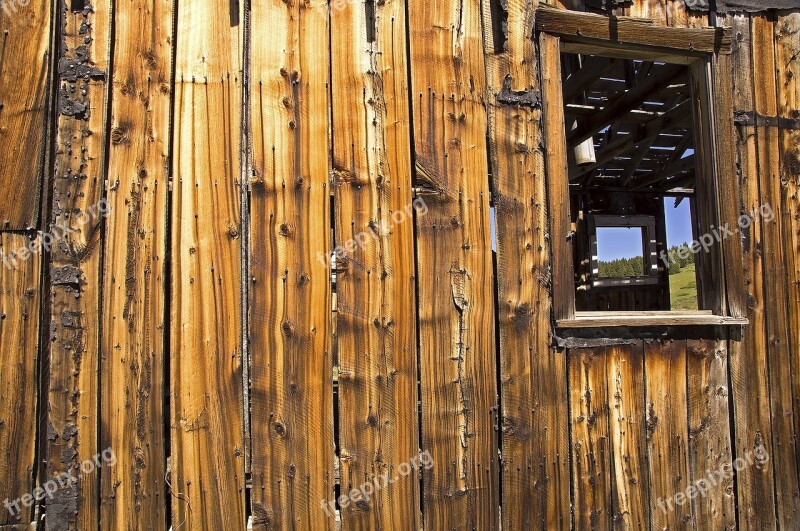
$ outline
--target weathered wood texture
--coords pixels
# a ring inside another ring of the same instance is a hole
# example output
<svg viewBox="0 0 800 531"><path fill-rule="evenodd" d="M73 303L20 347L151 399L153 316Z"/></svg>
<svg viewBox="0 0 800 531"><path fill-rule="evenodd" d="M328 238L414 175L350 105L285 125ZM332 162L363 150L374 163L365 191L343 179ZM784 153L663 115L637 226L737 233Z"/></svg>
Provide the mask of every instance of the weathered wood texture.
<svg viewBox="0 0 800 531"><path fill-rule="evenodd" d="M489 142L493 201L496 213L498 325L499 329L501 404L503 519L503 529L524 529L535 525L551 529L570 527L569 506L570 501L568 427L563 421L569 414L567 403L566 354L551 347L549 317L551 312L547 202L542 144L540 95L536 51L532 30L532 21L538 2L531 0L516 0L508 3L501 17L492 17L492 2L483 1L484 43L486 53Z"/></svg>
<svg viewBox="0 0 800 531"><path fill-rule="evenodd" d="M572 432L572 465L574 512L574 526L579 529L611 529L611 453L609 435L609 406L606 370L606 348L600 348L570 351L569 362L570 396Z"/></svg>
<svg viewBox="0 0 800 531"><path fill-rule="evenodd" d="M544 142L548 162L545 169L547 178L547 212L549 223L549 236L553 246L551 254L553 311L555 320L573 319L575 315L574 278L573 255L571 246L566 243L571 241L570 216L565 214L570 208L566 145L566 135L562 105L561 65L559 39L543 32L539 37L540 62L543 105L543 120L542 127ZM555 160L562 161L557 164L549 163Z"/></svg>
<svg viewBox="0 0 800 531"><path fill-rule="evenodd" d="M693 499L693 510L698 527L705 526L716 529L732 529L736 527L734 481L731 473L719 478L718 472L732 461L730 439L727 340L703 340L689 339L687 343L687 390L689 433L689 464L692 484L706 489Z"/></svg>
<svg viewBox="0 0 800 531"><path fill-rule="evenodd" d="M177 22L175 86L175 115L171 245L172 253L171 336L170 365L171 447L169 479L173 523L195 528L243 529L245 525L244 492L243 387L241 338L240 201L239 197L242 82L242 13L226 4L192 0L181 2Z"/></svg>
<svg viewBox="0 0 800 531"><path fill-rule="evenodd" d="M682 24L672 24L670 28L663 28L652 20L623 17L616 17L610 21L608 16L589 13L577 13L542 5L537 12L536 29L577 39L600 39L612 43L655 46L690 52L702 52L729 53L731 41L730 30L722 27L714 28L689 28ZM671 4L678 4L683 2L667 2Z"/></svg>
<svg viewBox="0 0 800 531"><path fill-rule="evenodd" d="M626 55L640 53L639 43L672 44L680 51L665 55L685 64L701 49L724 51L710 61L714 97L703 103L702 121L717 134L714 161L721 218L733 226L742 213L751 221L720 245L726 266L717 279L732 320L682 339L673 327L662 340L636 338L653 316L595 316L607 339L626 334L625 344L557 349L552 319L572 318L573 272L569 247L567 168L544 167L546 152L566 153L558 38L536 35L537 0L447 2L209 2L35 0L25 6L4 2L0 15L4 41L0 63L0 168L0 245L4 255L22 246L41 219L50 251L0 267L0 497L12 501L66 471L79 480L34 507L0 517L0 529L22 529L39 515L51 529L244 529L248 518L254 528L348 529L593 528L793 529L800 527L797 433L800 428L800 239L798 101L800 12L715 16L688 11L682 0L637 0L612 12L650 21L583 16L580 27L548 8L538 24L557 33L616 39ZM395 481L337 506L327 501L386 474ZM115 451L116 464L83 473L79 466L106 448ZM422 450L431 452L432 468L400 475ZM493 276L490 204L496 211L496 285ZM329 252L341 244L334 298ZM548 2L579 11L599 11L581 0ZM334 411L334 377L338 376L339 403ZM708 492L686 497L706 481Z"/></svg>
<svg viewBox="0 0 800 531"><path fill-rule="evenodd" d="M792 345L795 339L789 336L789 304L784 242L780 234L786 220L781 196L785 191L780 174L780 158L779 129L771 126L757 126L755 131L757 151L757 168L760 197L755 215L761 217L762 253L764 272L764 308L766 315L766 357L769 369L769 382L773 439L771 459L783 468L794 473L783 473L775 475L777 514L779 528L792 529L800 528L800 486L797 473L798 461L796 435L794 430L791 367L799 362ZM772 15L759 15L751 17L753 77L757 81L754 90L754 111L763 116L777 116L777 104L774 23ZM766 207L773 215L763 216Z"/></svg>
<svg viewBox="0 0 800 531"><path fill-rule="evenodd" d="M252 434L252 495L253 525L258 528L333 529L334 510L325 504L334 497L334 459L333 378L330 271L325 258L330 249L329 130L329 38L328 13L323 3L289 3L271 1L252 4L253 47L251 69L252 134L253 160L251 191L250 335Z"/></svg>
<svg viewBox="0 0 800 531"><path fill-rule="evenodd" d="M750 324L744 328L741 339L732 338L729 345L730 372L736 457L742 457L762 446L771 451L772 439L772 427L770 419L770 395L767 359L766 330L764 310L764 280L760 226L763 221L757 213L760 205L758 182L755 128L751 126L738 126L737 131L737 164L741 186L741 214L754 217L751 225L741 228L744 259L744 277L747 293L747 316ZM773 459L763 464L747 467L737 473L737 507L739 525L746 529L775 529L775 512L763 508L775 506L774 495ZM751 47L752 39L749 15L737 15L726 19L733 28L735 37L732 55L734 88L733 97L735 111L753 110L754 85Z"/></svg>
<svg viewBox="0 0 800 531"><path fill-rule="evenodd" d="M51 52L51 21L52 3L47 0L33 0L24 4L6 0L0 9L0 28L3 32L2 53L0 60L0 140L4 148L0 151L0 166L3 170L0 180L0 229L23 229L37 227L44 170L47 133L46 119L51 117L46 107L49 102L48 96L54 85L50 82Z"/></svg>
<svg viewBox="0 0 800 531"><path fill-rule="evenodd" d="M653 528L664 529L692 528L695 524L690 500L685 495L691 479L689 470L686 369L686 339L670 339L665 341L649 341L645 343L645 369L647 418L646 422L649 471L651 524Z"/></svg>
<svg viewBox="0 0 800 531"><path fill-rule="evenodd" d="M357 499L342 508L342 526L349 529L421 528L419 469L401 478L397 468L406 473L405 464L419 452L414 235L414 209L412 202L409 96L408 92L405 5L401 0L391 0L374 6L374 13L368 13L366 4L353 4L343 9L331 8L333 156L335 247L343 250L337 258L337 342L339 385L339 437L342 494L366 482L383 484L383 477L398 478L365 499ZM427 215L423 197L416 200L418 216Z"/></svg>
<svg viewBox="0 0 800 531"><path fill-rule="evenodd" d="M793 404L792 415L794 420L795 440L800 431L800 360L797 355L800 341L800 128L782 127L780 133L780 181L782 186L781 199L781 228L786 265L789 323L788 332L792 342L792 349L789 354L791 369ZM776 51L775 55L778 98L777 105L777 116L791 120L800 120L800 12L779 12L775 24Z"/></svg>
<svg viewBox="0 0 800 531"><path fill-rule="evenodd" d="M99 519L99 470L96 466L86 474L80 472L80 464L98 454L98 391L101 273L101 264L103 212L108 210L104 200L104 154L106 143L106 109L111 8L110 1L98 0L75 12L67 2L56 2L61 40L59 62L58 115L52 202L50 273L50 336L48 416L47 424L46 475L49 480L62 473L72 473L78 482L59 490L45 501L48 529L95 528Z"/></svg>
<svg viewBox="0 0 800 531"><path fill-rule="evenodd" d="M619 529L649 529L650 518L649 501L650 494L647 458L645 386L643 345L638 343L633 345L620 345L607 348L607 390L609 405L609 432L611 453L612 513L613 527Z"/></svg>
<svg viewBox="0 0 800 531"><path fill-rule="evenodd" d="M35 458L37 423L37 408L39 385L37 364L39 349L39 307L41 300L41 255L33 255L24 260L18 251L28 246L31 241L26 235L2 234L0 238L0 251L3 263L0 269L0 498L10 503L0 513L0 525L32 522L34 513L31 507L15 501L35 488Z"/></svg>
<svg viewBox="0 0 800 531"><path fill-rule="evenodd" d="M476 2L445 1L415 5L409 20L417 187L422 188L430 212L417 219L419 317L423 450L430 452L435 464L424 476L425 527L497 528L499 521L499 487L495 337L486 128L485 72L480 5Z"/></svg>
<svg viewBox="0 0 800 531"><path fill-rule="evenodd" d="M107 198L111 211L107 218L103 278L103 318L101 332L101 449L112 448L117 459L116 465L101 469L101 523L104 528L127 529L132 527L158 529L166 525L166 508L169 500L165 496L166 442L163 418L170 413L163 406L165 355L165 309L167 230L167 209L170 142L170 104L173 92L171 74L172 42L172 4L167 0L125 0L115 5L116 21L110 116L111 137L107 157Z"/></svg>

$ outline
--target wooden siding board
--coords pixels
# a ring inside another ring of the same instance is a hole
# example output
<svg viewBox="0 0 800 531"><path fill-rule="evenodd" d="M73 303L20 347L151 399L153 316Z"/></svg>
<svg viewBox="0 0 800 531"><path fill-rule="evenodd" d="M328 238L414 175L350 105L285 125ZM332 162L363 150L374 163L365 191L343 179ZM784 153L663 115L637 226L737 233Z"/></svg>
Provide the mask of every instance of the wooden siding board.
<svg viewBox="0 0 800 531"><path fill-rule="evenodd" d="M732 337L729 342L729 360L735 436L735 458L743 457L763 445L771 452L772 428L770 417L769 379L767 372L767 354L764 306L763 262L761 257L762 241L760 230L761 221L758 216L759 196L755 131L754 126L739 126L736 138L738 167L741 192L741 213L745 215L757 214L751 226L741 230L744 255L744 277L747 293L747 317L750 324L742 329L742 338ZM739 527L746 529L772 529L776 527L774 510L764 510L775 506L774 495L773 460L766 463L745 468L737 473L737 506ZM750 17L746 15L727 16L726 22L732 26L735 37L732 55L733 99L735 111L748 111L753 109L754 84L752 62Z"/></svg>
<svg viewBox="0 0 800 531"><path fill-rule="evenodd" d="M712 69L712 79L715 128L714 149L716 156L715 165L721 227L726 223L733 228L740 213L741 198L740 183L737 173L736 158L736 144L734 140L738 135L734 125L733 92L733 59L731 55L718 55L713 58ZM727 315L736 318L746 318L747 314L746 282L744 276L744 255L741 237L731 237L723 240L722 249L725 278L725 289L727 305Z"/></svg>
<svg viewBox="0 0 800 531"><path fill-rule="evenodd" d="M419 322L421 369L423 451L429 451L435 463L424 475L425 526L431 528L454 527L492 529L499 525L499 467L498 463L496 365L493 302L493 285L486 135L485 77L480 4L451 1L415 5L409 20L413 111L416 161L416 183L430 211L417 219Z"/></svg>
<svg viewBox="0 0 800 531"><path fill-rule="evenodd" d="M171 271L172 283L170 371L171 447L169 478L173 522L193 527L205 526L222 529L243 529L245 525L244 488L241 322L240 234L241 230L238 180L240 176L241 93L242 49L241 12L231 12L228 5L189 0L180 4L176 27L175 112L171 245L173 253Z"/></svg>
<svg viewBox="0 0 800 531"><path fill-rule="evenodd" d="M546 155L547 189L547 206L552 256L552 273L553 313L556 320L574 319L575 314L575 276L573 264L573 249L570 218L570 204L568 184L566 133L563 111L563 98L561 78L560 42L557 37L542 32L539 37L542 95L544 148Z"/></svg>
<svg viewBox="0 0 800 531"><path fill-rule="evenodd" d="M792 415L793 398L791 380L791 369L796 357L792 355L793 341L789 334L789 305L784 243L780 234L786 219L781 196L785 190L779 174L780 166L779 129L768 126L756 127L757 162L760 194L760 203L754 215L762 217L761 227L764 268L764 287L769 377L773 438L772 460L781 464L781 473L775 475L779 527L790 529L800 527L800 487L797 474L798 459L796 437ZM775 116L777 112L777 97L773 15L751 17L754 80L759 80L754 90L754 111L764 116ZM766 205L775 217L764 216L761 210Z"/></svg>
<svg viewBox="0 0 800 531"><path fill-rule="evenodd" d="M690 482L688 441L686 350L686 339L671 339L663 341L645 341L645 376L646 386L648 459L650 476L650 507L652 528L668 529L692 528L694 524L690 501L685 495ZM685 494L682 499L676 498L681 492Z"/></svg>
<svg viewBox="0 0 800 531"><path fill-rule="evenodd" d="M62 473L72 472L78 479L75 485L59 490L45 501L47 529L88 528L96 526L99 519L99 468L85 475L79 471L80 464L98 454L99 344L101 289L101 234L104 221L102 212L108 206L102 202L104 185L103 163L106 140L106 109L111 9L110 1L87 2L83 11L73 11L67 3L59 0L56 5L60 24L59 91L51 218L49 232L55 237L50 258L50 342L46 464L46 476L49 480Z"/></svg>
<svg viewBox="0 0 800 531"><path fill-rule="evenodd" d="M398 480L375 490L369 499L359 496L341 509L342 526L347 529L421 528L420 495L420 472L417 465L407 476L398 475L419 452L414 234L414 207L412 203L411 156L405 4L402 0L393 0L375 5L374 18L369 18L365 4L353 4L341 9L331 8L333 157L335 246L343 251L337 261L337 340L339 387L339 436L342 494L365 483L382 484L384 475ZM427 212L422 198L416 200L419 216Z"/></svg>
<svg viewBox="0 0 800 531"><path fill-rule="evenodd" d="M720 478L719 472L732 462L730 438L727 345L727 340L707 340L689 339L687 343L687 390L689 430L689 460L692 485L707 488L693 499L693 511L698 530L707 527L715 529L736 529L734 484L732 473Z"/></svg>
<svg viewBox="0 0 800 531"><path fill-rule="evenodd" d="M252 47L250 84L252 108L251 112L252 168L251 194L250 321L252 470L253 484L251 495L254 528L332 529L334 525L333 510L323 507L334 495L334 446L332 328L330 272L324 258L330 252L329 125L329 32L328 11L324 2L304 3L254 2L251 13L252 36L265 36L260 45Z"/></svg>
<svg viewBox="0 0 800 531"><path fill-rule="evenodd" d="M29 2L4 1L0 10L0 29L4 31L0 69L0 138L3 148L0 152L0 166L3 170L0 180L0 229L26 229L38 226L41 185L48 127L45 119L52 118L46 108L49 99L48 94L52 87L50 51L52 5L49 0L33 0Z"/></svg>
<svg viewBox="0 0 800 531"><path fill-rule="evenodd" d="M108 154L107 198L111 211L107 219L105 236L103 304L104 312L101 335L101 449L113 448L117 459L115 466L101 469L101 522L103 527L119 529L132 527L157 529L165 527L168 500L165 496L166 440L163 418L170 413L163 408L165 345L165 308L167 225L168 160L171 140L170 113L172 91L172 3L167 0L131 0L115 5L115 39L110 117L111 138Z"/></svg>
<svg viewBox="0 0 800 531"><path fill-rule="evenodd" d="M503 529L523 529L535 525L551 529L570 527L570 502L568 425L562 420L568 417L567 394L566 353L550 345L550 277L547 268L551 251L547 237L546 186L540 124L542 107L536 103L516 105L503 101L508 92L526 95L534 101L539 95L538 62L532 34L532 19L539 2L516 0L507 5L506 36L502 44L493 40L498 30L491 25L502 22L491 17L491 2L483 1L484 39L487 72L489 143L493 181L492 189L496 218L499 347L500 351L503 517Z"/></svg>
<svg viewBox="0 0 800 531"><path fill-rule="evenodd" d="M32 240L27 235L11 234L0 234L0 251L4 261L0 269L0 376L0 497L6 504L0 515L0 525L32 522L34 518L34 509L21 503L14 505L16 500L33 491L35 484L35 456L37 428L37 406L39 386L37 363L39 356L39 307L42 295L41 286L41 256L37 254L24 260L16 251L28 246Z"/></svg>
<svg viewBox="0 0 800 531"><path fill-rule="evenodd" d="M595 349L570 350L568 363L570 387L572 464L574 512L574 526L578 529L612 529L612 480L611 447L609 433L609 409L607 369L607 348L600 347Z"/></svg>
<svg viewBox="0 0 800 531"><path fill-rule="evenodd" d="M614 529L648 529L650 521L649 478L647 465L646 418L643 343L613 346L607 348L607 392L609 416L609 431L612 465L612 521Z"/></svg>
<svg viewBox="0 0 800 531"><path fill-rule="evenodd" d="M800 129L782 128L780 132L780 177L782 185L781 201L783 214L781 221L783 242L785 253L789 309L789 333L792 340L792 352L797 352L800 335ZM800 119L800 12L778 12L775 27L776 53L775 55L778 93L777 116L792 119ZM793 415L796 437L800 430L800 361L796 355L790 355L793 398Z"/></svg>

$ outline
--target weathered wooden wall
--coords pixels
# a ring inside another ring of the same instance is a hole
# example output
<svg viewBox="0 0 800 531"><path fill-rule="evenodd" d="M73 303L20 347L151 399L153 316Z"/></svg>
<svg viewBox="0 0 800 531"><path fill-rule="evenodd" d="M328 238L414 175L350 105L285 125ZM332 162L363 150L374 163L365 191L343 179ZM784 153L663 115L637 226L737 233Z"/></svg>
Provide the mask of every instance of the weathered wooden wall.
<svg viewBox="0 0 800 531"><path fill-rule="evenodd" d="M360 529L695 528L800 529L800 199L800 11L715 14L688 11L681 0L638 0L614 14L649 18L662 27L732 26L733 53L715 57L711 78L720 97L718 145L729 219L770 204L775 219L761 217L725 246L727 310L751 323L740 328L643 331L623 344L561 349L553 338L553 282L571 282L570 271L552 271L550 225L566 199L548 189L545 151L563 149L563 128L544 126L542 97L556 89L559 57L556 39L533 39L537 0L329 2L157 0L36 0L24 5L6 0L0 11L0 168L0 385L0 498L12 502L67 471L79 480L39 502L0 514L0 528L22 528L40 518L51 529L243 529L247 528ZM713 485L706 494L666 512L660 502L759 448L770 456ZM394 480L335 512L327 501L386 476ZM110 447L116 461L82 473L81 464ZM422 452L430 453L431 467L406 468ZM755 123L734 120L733 111L768 117ZM18 251L30 241L49 247L29 256ZM564 0L559 7L584 10L581 0ZM341 248L334 264L324 257Z"/></svg>

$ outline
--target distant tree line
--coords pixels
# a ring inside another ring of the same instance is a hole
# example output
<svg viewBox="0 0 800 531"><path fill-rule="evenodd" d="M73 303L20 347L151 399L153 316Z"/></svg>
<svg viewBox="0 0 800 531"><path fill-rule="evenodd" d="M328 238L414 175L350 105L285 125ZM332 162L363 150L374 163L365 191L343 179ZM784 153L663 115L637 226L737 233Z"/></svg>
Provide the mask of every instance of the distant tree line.
<svg viewBox="0 0 800 531"><path fill-rule="evenodd" d="M614 278L644 276L644 261L642 255L637 257L616 259L612 261L598 261L599 276L603 278Z"/></svg>
<svg viewBox="0 0 800 531"><path fill-rule="evenodd" d="M644 260L642 256L618 259L610 261L598 261L599 278L616 278L641 276L645 274L644 264ZM670 275L680 273L683 268L694 266L694 253L691 252L688 244L683 244L679 246L673 246L667 250L666 255Z"/></svg>

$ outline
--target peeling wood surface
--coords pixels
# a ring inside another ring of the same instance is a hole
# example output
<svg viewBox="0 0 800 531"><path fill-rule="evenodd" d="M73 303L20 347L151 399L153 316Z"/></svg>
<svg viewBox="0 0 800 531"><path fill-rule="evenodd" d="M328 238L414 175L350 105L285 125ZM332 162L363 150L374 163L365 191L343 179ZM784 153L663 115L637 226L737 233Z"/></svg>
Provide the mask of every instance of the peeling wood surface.
<svg viewBox="0 0 800 531"><path fill-rule="evenodd" d="M3 32L2 39L2 57L0 61L0 138L3 148L0 152L0 166L3 170L0 179L0 229L24 229L37 227L44 165L46 132L45 120L51 117L46 108L49 92L53 86L49 81L51 60L50 40L51 36L51 3L47 0L32 0L23 6L21 2L4 1L0 12L0 28Z"/></svg>
<svg viewBox="0 0 800 531"><path fill-rule="evenodd" d="M251 497L254 528L333 529L334 511L320 506L334 497L334 476L333 361L331 329L331 281L324 257L330 250L329 127L329 67L328 58L329 32L327 10L318 3L257 2L252 5L252 26L253 40L251 77L253 172L251 186L251 236L250 323L251 351L252 467L253 487ZM267 35L264 43L256 35Z"/></svg>
<svg viewBox="0 0 800 531"><path fill-rule="evenodd" d="M163 398L165 381L165 309L167 230L167 202L171 132L170 126L172 35L172 6L167 0L130 0L116 4L115 55L113 64L108 161L107 196L110 212L107 218L104 263L101 381L101 418L100 449L112 448L118 461L114 466L101 468L101 521L106 528L127 529L131 527L157 529L165 525L168 495L165 491L166 451Z"/></svg>
<svg viewBox="0 0 800 531"><path fill-rule="evenodd" d="M373 13L363 4L354 4L343 10L331 9L333 129L334 245L346 251L337 260L337 343L339 386L339 438L341 469L341 492L346 493L366 482L381 483L384 476L399 478L374 493L369 500L359 498L340 510L344 529L418 529L422 527L420 507L420 469L400 479L397 470L419 453L414 235L414 212L420 217L428 215L423 196L412 205L410 122L405 5L402 1L392 0L375 5Z"/></svg>
<svg viewBox="0 0 800 531"><path fill-rule="evenodd" d="M35 486L35 458L37 423L37 395L39 388L36 381L39 346L39 306L41 302L41 256L35 255L25 260L13 253L29 244L30 239L26 235L0 234L0 251L3 255L3 263L0 269L0 479L0 500L15 500L23 494L31 492ZM21 503L13 507L14 515L9 511L7 505L0 514L0 525L33 522L33 510Z"/></svg>
<svg viewBox="0 0 800 531"><path fill-rule="evenodd" d="M493 529L499 525L499 506L495 337L486 132L485 69L481 33L481 13L478 4L453 1L415 5L409 23L417 187L432 192L424 196L430 212L417 220L419 319L422 408L422 449L431 453L435 465L424 477L425 526L433 528L451 527Z"/></svg>
<svg viewBox="0 0 800 531"><path fill-rule="evenodd" d="M177 20L175 110L171 246L172 250L171 339L170 363L171 447L169 481L173 522L192 528L244 529L244 460L242 383L240 238L241 226L239 202L242 64L241 14L226 4L212 4L200 0L181 3Z"/></svg>
<svg viewBox="0 0 800 531"><path fill-rule="evenodd" d="M99 521L98 469L84 475L78 471L81 463L97 454L99 422L97 417L99 394L98 382L101 285L101 233L104 220L98 207L103 196L107 76L109 61L110 2L98 0L75 12L63 2L57 2L62 33L61 54L59 58L59 85L55 164L53 179L51 234L63 235L53 244L50 267L50 342L46 477L50 479L61 473L72 472L78 479L76 484L58 490L46 505L48 529L90 528Z"/></svg>

